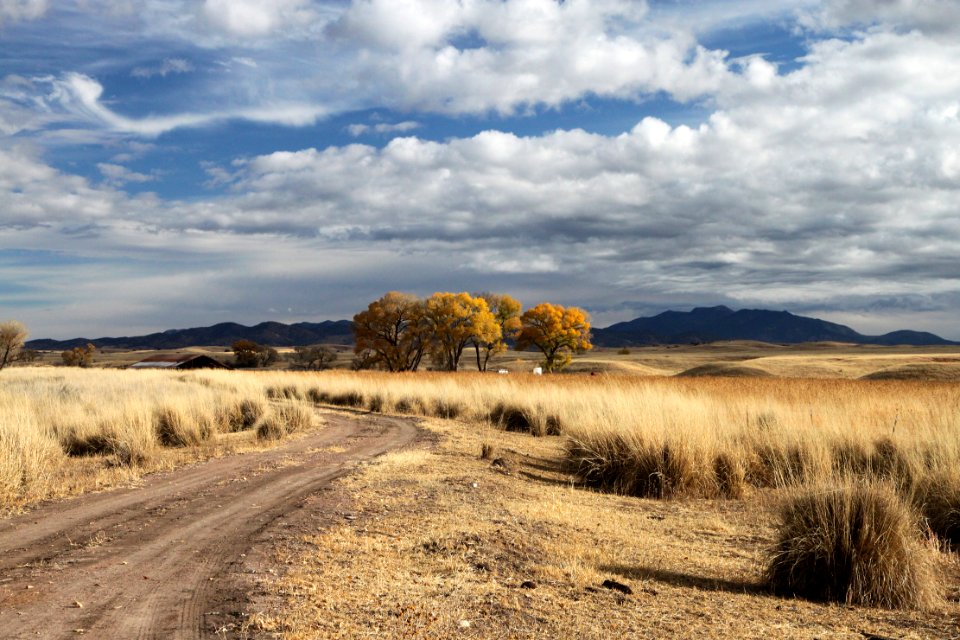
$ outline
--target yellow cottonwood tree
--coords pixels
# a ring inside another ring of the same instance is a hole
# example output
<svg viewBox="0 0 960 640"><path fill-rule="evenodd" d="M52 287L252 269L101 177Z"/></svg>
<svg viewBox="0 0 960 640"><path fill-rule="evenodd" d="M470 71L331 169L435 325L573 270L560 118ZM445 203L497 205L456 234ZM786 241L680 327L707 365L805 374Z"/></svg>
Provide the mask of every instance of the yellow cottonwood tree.
<svg viewBox="0 0 960 640"><path fill-rule="evenodd" d="M486 371L488 363L492 356L507 350L506 339L515 339L520 332L521 326L519 317L521 309L521 303L507 294L484 293L477 294L477 297L484 299L490 311L494 316L500 328L500 335L498 339L491 341L473 339L473 345L475 349L478 371Z"/></svg>
<svg viewBox="0 0 960 640"><path fill-rule="evenodd" d="M476 297L464 292L459 293L437 292L427 299L425 305L425 316L430 333L431 347L436 363L442 368L449 371L456 371L464 349L471 342L493 343L501 338L501 328L494 315L489 309L486 301L481 297Z"/></svg>
<svg viewBox="0 0 960 640"><path fill-rule="evenodd" d="M355 337L355 351L358 355L369 354L372 363L390 371L415 371L419 366L429 341L424 318L425 307L423 301L415 296L398 292L390 292L369 305L367 309L355 315L353 319L353 330Z"/></svg>
<svg viewBox="0 0 960 640"><path fill-rule="evenodd" d="M568 365L574 352L578 353L592 349L590 338L590 323L588 315L584 310L576 307L565 307L548 303L542 303L523 313L520 319L522 327L516 342L516 350L525 350L532 346L540 350L544 355L543 367L549 372L559 370Z"/></svg>

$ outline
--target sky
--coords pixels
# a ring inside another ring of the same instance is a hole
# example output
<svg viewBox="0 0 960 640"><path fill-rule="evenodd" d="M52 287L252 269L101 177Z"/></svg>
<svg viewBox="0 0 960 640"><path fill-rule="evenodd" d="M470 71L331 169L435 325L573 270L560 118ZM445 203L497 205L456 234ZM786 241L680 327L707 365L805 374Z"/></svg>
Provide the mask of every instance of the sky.
<svg viewBox="0 0 960 640"><path fill-rule="evenodd" d="M530 307L544 300L588 309L597 327L670 309L723 304L735 308L767 308L830 319L874 335L905 327L960 338L960 2L944 0L0 0L0 319L20 319L35 338L126 335L224 322L307 321L348 318L385 292L490 291L509 293Z"/></svg>

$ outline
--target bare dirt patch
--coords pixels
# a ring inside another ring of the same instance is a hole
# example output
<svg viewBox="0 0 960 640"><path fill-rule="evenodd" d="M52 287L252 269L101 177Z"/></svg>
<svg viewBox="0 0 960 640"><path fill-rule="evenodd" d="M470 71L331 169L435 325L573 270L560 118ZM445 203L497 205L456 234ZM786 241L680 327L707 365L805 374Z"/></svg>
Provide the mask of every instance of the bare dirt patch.
<svg viewBox="0 0 960 640"><path fill-rule="evenodd" d="M258 545L312 531L335 516L338 500L325 500L322 491L334 480L379 454L413 444L419 433L412 420L382 416L349 417L325 413L327 426L272 450L217 459L169 473L149 476L140 487L90 495L44 506L29 513L0 521L0 626L3 638L61 638L82 635L98 638L175 638L242 637L240 628L252 610L250 572L277 570L264 563ZM300 516L294 516L307 503L310 509Z"/></svg>

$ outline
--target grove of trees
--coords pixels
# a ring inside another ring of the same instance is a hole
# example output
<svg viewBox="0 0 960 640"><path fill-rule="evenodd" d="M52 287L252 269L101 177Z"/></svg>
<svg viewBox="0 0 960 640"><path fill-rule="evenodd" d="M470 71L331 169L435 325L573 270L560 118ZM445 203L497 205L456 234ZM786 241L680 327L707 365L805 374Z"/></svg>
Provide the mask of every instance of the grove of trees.
<svg viewBox="0 0 960 640"><path fill-rule="evenodd" d="M239 368L251 368L267 366L276 362L279 360L279 354L276 349L268 346L261 345L251 340L246 339L242 339L235 342L230 346L235 356L235 365Z"/></svg>
<svg viewBox="0 0 960 640"><path fill-rule="evenodd" d="M474 347L478 371L485 371L491 358L507 349L507 341L514 341L519 351L534 347L544 354L543 366L548 371L558 371L570 362L573 353L591 349L589 317L583 309L543 303L521 314L521 304L509 295L489 293L478 294L438 292L425 299L398 292L389 292L353 317L353 328L355 339L355 368L375 367L391 371L416 371L426 355L440 370L457 371L465 348Z"/></svg>
<svg viewBox="0 0 960 640"><path fill-rule="evenodd" d="M328 347L321 345L295 346L292 361L295 367L301 369L317 371L328 369L332 366L336 359L336 352Z"/></svg>

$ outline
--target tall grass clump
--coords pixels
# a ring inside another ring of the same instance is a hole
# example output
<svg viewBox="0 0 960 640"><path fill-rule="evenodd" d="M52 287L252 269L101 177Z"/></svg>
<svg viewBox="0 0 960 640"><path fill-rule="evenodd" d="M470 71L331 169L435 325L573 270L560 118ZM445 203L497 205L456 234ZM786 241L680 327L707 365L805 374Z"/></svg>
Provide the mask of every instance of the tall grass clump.
<svg viewBox="0 0 960 640"><path fill-rule="evenodd" d="M217 419L224 431L239 432L255 428L268 412L267 404L263 399L256 397L250 397L224 403L220 408Z"/></svg>
<svg viewBox="0 0 960 640"><path fill-rule="evenodd" d="M714 472L719 468L723 476L724 490L732 493L740 490L737 479L738 473L732 461L725 458L719 463L712 463L708 451L677 439L648 437L638 434L617 432L593 437L571 438L566 445L566 466L587 486L614 493L639 497L660 498L697 495L713 496L722 490Z"/></svg>
<svg viewBox="0 0 960 640"><path fill-rule="evenodd" d="M934 566L933 551L922 536L917 517L892 486L886 483L852 482L838 488L817 490L797 489L782 505L776 543L772 549L766 569L766 580L775 593L814 600L893 608L928 608L939 600L939 588Z"/></svg>
<svg viewBox="0 0 960 640"><path fill-rule="evenodd" d="M276 440L293 433L307 429L313 424L313 415L311 411L298 404L282 404L275 407L265 420L261 422L257 428L256 435L261 440Z"/></svg>
<svg viewBox="0 0 960 640"><path fill-rule="evenodd" d="M954 466L931 472L912 493L912 500L917 509L923 516L931 531L939 538L955 548L960 547L960 468Z"/></svg>
<svg viewBox="0 0 960 640"><path fill-rule="evenodd" d="M171 447L180 447L197 446L210 439L214 432L214 425L210 415L186 410L182 407L171 404L159 407L155 413L155 431L157 438L161 445Z"/></svg>

